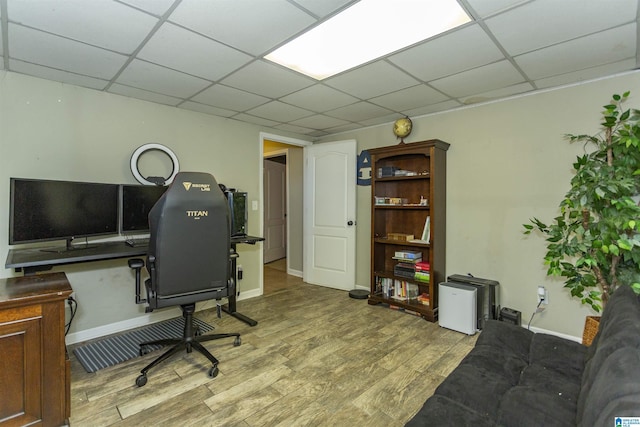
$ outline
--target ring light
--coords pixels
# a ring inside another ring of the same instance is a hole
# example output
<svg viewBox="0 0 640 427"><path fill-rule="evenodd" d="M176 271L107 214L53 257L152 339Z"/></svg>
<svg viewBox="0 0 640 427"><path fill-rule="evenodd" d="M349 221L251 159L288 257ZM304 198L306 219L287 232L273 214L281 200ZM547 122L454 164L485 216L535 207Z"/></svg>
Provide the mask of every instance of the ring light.
<svg viewBox="0 0 640 427"><path fill-rule="evenodd" d="M167 185L171 183L179 171L179 161L175 154L168 147L155 143L148 143L150 144L145 144L136 149L132 155L130 165L132 173L138 182L147 185ZM146 152L152 150L161 151L167 155L172 161L172 171L168 178L158 177L143 177L140 173L138 167L138 163L140 156Z"/></svg>

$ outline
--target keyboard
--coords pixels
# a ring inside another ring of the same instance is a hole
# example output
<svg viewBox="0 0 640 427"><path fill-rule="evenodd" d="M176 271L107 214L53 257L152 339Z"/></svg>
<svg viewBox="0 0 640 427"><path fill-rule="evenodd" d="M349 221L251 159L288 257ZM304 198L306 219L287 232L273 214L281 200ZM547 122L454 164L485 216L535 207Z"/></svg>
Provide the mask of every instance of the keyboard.
<svg viewBox="0 0 640 427"><path fill-rule="evenodd" d="M141 247L148 246L149 242L149 238L128 238L125 240L125 244L131 247Z"/></svg>

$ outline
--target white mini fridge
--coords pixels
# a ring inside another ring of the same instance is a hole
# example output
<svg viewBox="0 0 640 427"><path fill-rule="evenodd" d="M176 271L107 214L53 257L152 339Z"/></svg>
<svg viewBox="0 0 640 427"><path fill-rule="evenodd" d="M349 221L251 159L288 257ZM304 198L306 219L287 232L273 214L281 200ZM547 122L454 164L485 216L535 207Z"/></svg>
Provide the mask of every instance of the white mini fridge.
<svg viewBox="0 0 640 427"><path fill-rule="evenodd" d="M477 330L477 307L476 303L477 289L473 286L456 283L445 282L439 284L439 288L438 301L439 301L438 312L439 325L442 327L464 333L468 335L474 335Z"/></svg>

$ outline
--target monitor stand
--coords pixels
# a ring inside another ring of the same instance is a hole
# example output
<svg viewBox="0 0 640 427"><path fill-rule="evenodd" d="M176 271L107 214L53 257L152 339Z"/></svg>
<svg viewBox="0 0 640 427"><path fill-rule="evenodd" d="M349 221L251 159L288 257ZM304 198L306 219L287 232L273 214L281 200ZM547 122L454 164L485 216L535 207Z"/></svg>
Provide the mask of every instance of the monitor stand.
<svg viewBox="0 0 640 427"><path fill-rule="evenodd" d="M71 251L80 250L85 250L95 248L99 245L89 245L87 241L82 245L72 245L74 238L66 238L66 244L64 248L60 247L52 248L45 248L40 250L41 252L58 253L63 253Z"/></svg>

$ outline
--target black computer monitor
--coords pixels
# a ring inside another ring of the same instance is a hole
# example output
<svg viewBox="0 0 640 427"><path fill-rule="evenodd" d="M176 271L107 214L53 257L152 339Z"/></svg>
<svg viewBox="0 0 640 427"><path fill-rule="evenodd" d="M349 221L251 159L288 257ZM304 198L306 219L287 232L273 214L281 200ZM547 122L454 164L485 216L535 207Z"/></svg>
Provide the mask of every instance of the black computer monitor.
<svg viewBox="0 0 640 427"><path fill-rule="evenodd" d="M246 236L247 232L248 211L247 200L247 192L227 191L225 194L227 198L229 206L230 218L231 236Z"/></svg>
<svg viewBox="0 0 640 427"><path fill-rule="evenodd" d="M120 227L120 233L124 234L145 233L149 231L148 215L151 209L164 193L168 187L164 186L134 185L121 185L121 204Z"/></svg>
<svg viewBox="0 0 640 427"><path fill-rule="evenodd" d="M118 233L118 184L110 184L15 178L10 178L9 245L66 239L68 248L73 238L114 234Z"/></svg>

